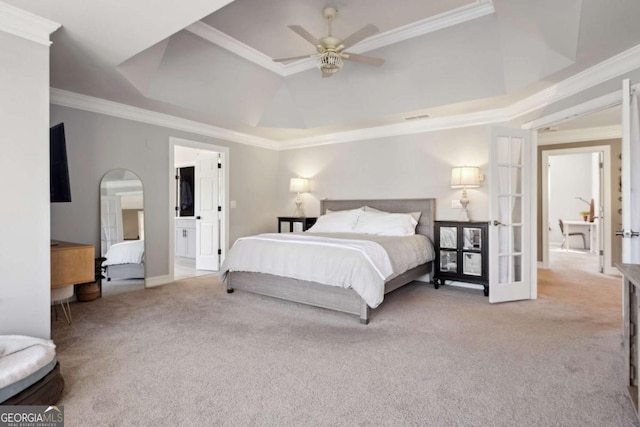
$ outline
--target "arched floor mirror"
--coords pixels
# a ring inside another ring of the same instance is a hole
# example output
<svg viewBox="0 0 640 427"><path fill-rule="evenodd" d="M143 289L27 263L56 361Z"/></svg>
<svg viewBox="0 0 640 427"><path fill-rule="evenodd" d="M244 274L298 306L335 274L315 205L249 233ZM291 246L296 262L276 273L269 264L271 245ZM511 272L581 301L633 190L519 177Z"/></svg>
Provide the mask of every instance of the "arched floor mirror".
<svg viewBox="0 0 640 427"><path fill-rule="evenodd" d="M101 256L107 259L102 263L103 269L102 291L104 296L111 294L140 289L144 288L145 280L144 207L144 193L142 181L134 172L124 169L113 169L106 173L101 180L100 189L100 204Z"/></svg>

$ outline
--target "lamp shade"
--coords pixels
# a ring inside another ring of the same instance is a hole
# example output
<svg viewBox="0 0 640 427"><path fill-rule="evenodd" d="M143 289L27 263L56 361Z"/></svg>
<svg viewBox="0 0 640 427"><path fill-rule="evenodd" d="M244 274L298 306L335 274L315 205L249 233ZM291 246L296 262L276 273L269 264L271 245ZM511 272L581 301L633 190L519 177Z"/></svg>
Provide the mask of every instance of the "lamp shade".
<svg viewBox="0 0 640 427"><path fill-rule="evenodd" d="M290 183L289 191L291 192L298 193L306 193L310 191L310 189L309 180L305 178L291 178Z"/></svg>
<svg viewBox="0 0 640 427"><path fill-rule="evenodd" d="M480 186L480 169L477 167L465 166L460 167L453 167L451 173L451 188L476 188Z"/></svg>

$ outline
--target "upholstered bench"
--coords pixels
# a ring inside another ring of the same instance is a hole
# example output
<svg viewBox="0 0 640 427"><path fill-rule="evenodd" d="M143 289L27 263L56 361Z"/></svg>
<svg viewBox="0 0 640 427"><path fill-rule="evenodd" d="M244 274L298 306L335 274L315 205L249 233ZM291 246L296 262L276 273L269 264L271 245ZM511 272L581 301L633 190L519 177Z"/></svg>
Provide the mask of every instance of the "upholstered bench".
<svg viewBox="0 0 640 427"><path fill-rule="evenodd" d="M52 405L56 403L60 396L64 387L64 381L61 375L55 352L55 344L50 340L18 335L0 335L0 405Z"/></svg>

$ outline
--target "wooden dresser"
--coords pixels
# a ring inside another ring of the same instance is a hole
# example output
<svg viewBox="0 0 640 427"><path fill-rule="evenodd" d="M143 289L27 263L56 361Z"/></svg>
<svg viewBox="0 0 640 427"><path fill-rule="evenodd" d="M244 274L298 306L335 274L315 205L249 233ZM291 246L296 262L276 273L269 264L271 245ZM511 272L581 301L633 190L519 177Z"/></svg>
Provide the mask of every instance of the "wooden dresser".
<svg viewBox="0 0 640 427"><path fill-rule="evenodd" d="M93 245L89 245L58 241L57 244L51 246L51 288L60 288L72 285L86 283L95 281L95 250Z"/></svg>

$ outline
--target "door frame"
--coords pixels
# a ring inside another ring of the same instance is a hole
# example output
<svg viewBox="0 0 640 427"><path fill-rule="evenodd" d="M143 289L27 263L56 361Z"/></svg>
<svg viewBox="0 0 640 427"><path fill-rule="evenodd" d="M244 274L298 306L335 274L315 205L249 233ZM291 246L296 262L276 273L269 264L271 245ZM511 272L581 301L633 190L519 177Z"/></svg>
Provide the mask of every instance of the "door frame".
<svg viewBox="0 0 640 427"><path fill-rule="evenodd" d="M541 117L535 120L522 124L521 127L532 131L531 145L532 153L532 170L538 171L537 163L538 139L538 131L542 129L580 116L589 114L618 105L622 104L622 89L604 95L556 112ZM532 299L537 297L537 264L538 244L537 231L538 216L537 212L538 206L538 201L536 197L531 204L532 210L531 269L531 291ZM537 194L537 179L531 179L531 188L532 194Z"/></svg>
<svg viewBox="0 0 640 427"><path fill-rule="evenodd" d="M174 202L176 197L175 186L175 171L174 158L175 146L181 146L220 153L221 155L222 174L221 197L220 197L222 209L220 213L220 235L221 263L224 259L229 249L229 217L228 213L229 201L229 172L230 166L229 148L221 146L173 137L169 137L169 162L168 167L169 197L170 204ZM175 212L172 206L168 206L169 228L169 247L168 254L169 276L171 281L175 280L175 271L174 267L175 251Z"/></svg>
<svg viewBox="0 0 640 427"><path fill-rule="evenodd" d="M604 190L602 196L603 201L604 219L602 223L604 237L600 243L600 249L604 251L604 259L603 266L605 274L614 274L618 271L613 268L611 259L612 255L611 234L612 230L611 219L611 147L608 145L590 146L567 148L559 148L544 150L541 151L541 166L540 170L542 182L542 207L541 211L542 215L542 255L541 266L546 269L549 268L549 235L547 228L549 226L548 181L548 160L549 156L593 153L604 152L603 167L603 181Z"/></svg>

